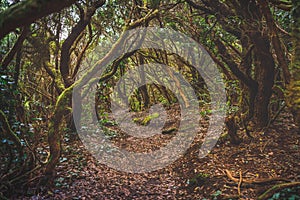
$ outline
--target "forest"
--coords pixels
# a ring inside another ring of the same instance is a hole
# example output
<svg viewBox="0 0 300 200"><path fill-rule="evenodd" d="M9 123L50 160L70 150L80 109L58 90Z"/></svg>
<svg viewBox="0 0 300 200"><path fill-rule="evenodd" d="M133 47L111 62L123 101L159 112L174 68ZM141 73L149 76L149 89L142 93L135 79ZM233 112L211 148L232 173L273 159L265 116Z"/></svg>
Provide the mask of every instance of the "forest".
<svg viewBox="0 0 300 200"><path fill-rule="evenodd" d="M300 1L295 0L93 0L0 0L0 199L197 199L201 200L238 199L282 199L293 200L300 199Z"/></svg>

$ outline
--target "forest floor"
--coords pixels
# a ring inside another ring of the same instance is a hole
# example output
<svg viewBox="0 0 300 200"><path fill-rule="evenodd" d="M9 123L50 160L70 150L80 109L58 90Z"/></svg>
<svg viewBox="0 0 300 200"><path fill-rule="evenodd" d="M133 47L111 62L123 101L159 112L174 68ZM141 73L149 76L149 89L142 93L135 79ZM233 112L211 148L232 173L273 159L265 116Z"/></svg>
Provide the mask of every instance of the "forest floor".
<svg viewBox="0 0 300 200"><path fill-rule="evenodd" d="M273 186L282 182L268 180L277 177L288 179L283 182L291 181L300 181L300 135L291 120L291 116L286 113L282 113L272 126L266 130L252 132L253 139L248 137L241 130L238 135L244 139L240 145L231 145L227 137L221 137L211 152L205 158L199 158L199 149L205 128L201 128L197 136L188 151L179 159L163 169L147 173L136 174L117 171L100 163L86 150L84 145L77 137L70 139L71 135L66 135L64 139L63 154L57 169L57 173L53 184L38 190L34 187L29 188L28 195L14 198L33 199L140 199L254 199ZM151 142L150 148L160 147L172 133L162 138L156 138L151 141L147 140L134 142L130 145L126 142L125 148L132 149L147 148ZM121 138L127 138L121 134L114 140L123 147ZM250 180L263 180L259 183L246 183ZM170 114L175 116L177 111L170 109ZM300 186L294 191L300 193ZM237 179L230 178L230 174Z"/></svg>

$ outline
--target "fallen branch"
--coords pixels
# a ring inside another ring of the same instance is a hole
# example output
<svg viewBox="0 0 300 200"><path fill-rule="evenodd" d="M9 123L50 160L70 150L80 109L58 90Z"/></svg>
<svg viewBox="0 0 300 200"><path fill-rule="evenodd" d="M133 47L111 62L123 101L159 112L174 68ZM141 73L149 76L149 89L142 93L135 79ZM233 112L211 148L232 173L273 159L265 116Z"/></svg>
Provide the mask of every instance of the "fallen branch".
<svg viewBox="0 0 300 200"><path fill-rule="evenodd" d="M257 198L259 199L257 200L264 200L268 199L273 196L273 194L280 191L285 188L296 187L296 186L300 186L300 182L290 182L292 183L287 183L279 184L275 185L269 189Z"/></svg>

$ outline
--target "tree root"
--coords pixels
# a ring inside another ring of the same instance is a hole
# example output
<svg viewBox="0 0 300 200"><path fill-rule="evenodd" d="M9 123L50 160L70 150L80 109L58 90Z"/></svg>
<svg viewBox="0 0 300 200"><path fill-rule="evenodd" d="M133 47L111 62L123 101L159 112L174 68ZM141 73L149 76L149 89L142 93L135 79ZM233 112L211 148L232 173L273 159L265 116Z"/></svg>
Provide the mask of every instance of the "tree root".
<svg viewBox="0 0 300 200"><path fill-rule="evenodd" d="M239 177L238 188L238 196L241 197L241 186L243 179L242 175L242 171L240 169L239 173L240 179Z"/></svg>
<svg viewBox="0 0 300 200"><path fill-rule="evenodd" d="M285 178L275 177L271 177L273 178L268 178L252 179L242 179L243 184L244 183L253 184L261 184L270 182L274 182L281 181L289 182L291 181ZM230 171L226 169L225 172L228 178L233 181L237 183L239 183L241 178L237 178L233 177Z"/></svg>
<svg viewBox="0 0 300 200"><path fill-rule="evenodd" d="M292 182L290 183L284 183L275 185L269 189L257 198L259 199L257 200L265 200L273 196L273 194L279 191L280 191L285 188L300 186L300 182Z"/></svg>

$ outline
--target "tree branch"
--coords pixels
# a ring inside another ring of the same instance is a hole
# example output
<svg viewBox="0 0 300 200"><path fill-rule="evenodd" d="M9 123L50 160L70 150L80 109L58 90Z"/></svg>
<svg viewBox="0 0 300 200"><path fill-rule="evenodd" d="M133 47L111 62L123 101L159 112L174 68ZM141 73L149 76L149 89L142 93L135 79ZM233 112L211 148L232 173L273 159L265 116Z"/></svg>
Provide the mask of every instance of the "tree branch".
<svg viewBox="0 0 300 200"><path fill-rule="evenodd" d="M28 25L39 19L48 15L59 11L66 7L72 5L77 0L28 0L26 1L22 1L8 8L0 13L0 40L6 35L10 32L16 29L16 28Z"/></svg>
<svg viewBox="0 0 300 200"><path fill-rule="evenodd" d="M2 64L1 62L1 67L2 65L3 69L7 69L8 64L10 63L16 53L23 43L23 41L24 41L26 37L28 32L29 32L29 27L27 26L25 26L22 31L21 35L18 38L16 42L12 48L6 55L3 59Z"/></svg>

